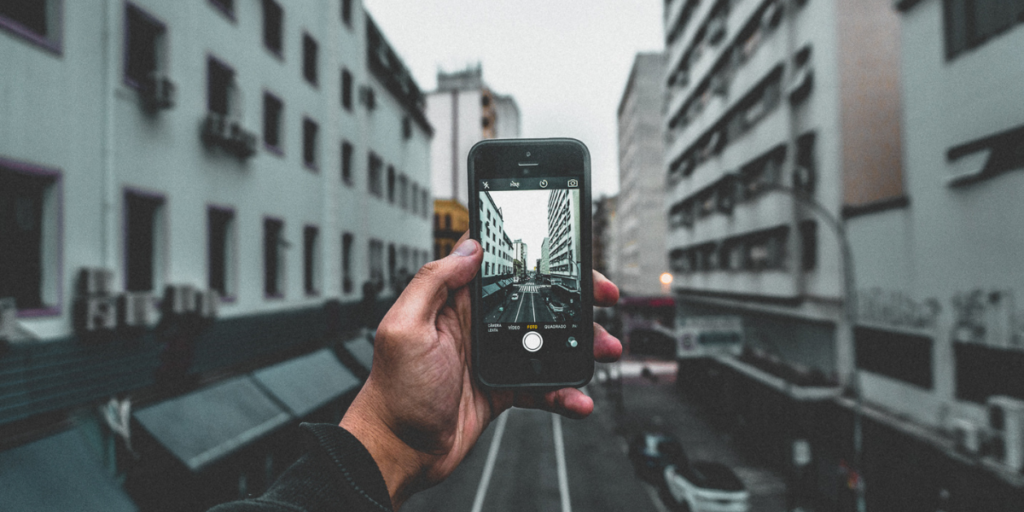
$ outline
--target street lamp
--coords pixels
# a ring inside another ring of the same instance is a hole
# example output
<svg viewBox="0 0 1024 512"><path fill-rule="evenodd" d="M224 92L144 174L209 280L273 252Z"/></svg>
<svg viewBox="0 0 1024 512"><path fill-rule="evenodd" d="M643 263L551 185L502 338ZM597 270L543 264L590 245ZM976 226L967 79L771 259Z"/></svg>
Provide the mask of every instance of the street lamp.
<svg viewBox="0 0 1024 512"><path fill-rule="evenodd" d="M808 194L797 189L776 184L766 184L762 190L766 192L778 192L787 195L802 207L814 212L832 227L840 244L843 275L843 321L847 344L845 357L847 358L850 368L845 384L853 394L855 402L854 411L854 469L857 473L856 494L858 512L864 512L866 508L861 469L863 435L862 428L862 392L856 364L855 341L855 325L857 313L854 265L850 246L844 223Z"/></svg>

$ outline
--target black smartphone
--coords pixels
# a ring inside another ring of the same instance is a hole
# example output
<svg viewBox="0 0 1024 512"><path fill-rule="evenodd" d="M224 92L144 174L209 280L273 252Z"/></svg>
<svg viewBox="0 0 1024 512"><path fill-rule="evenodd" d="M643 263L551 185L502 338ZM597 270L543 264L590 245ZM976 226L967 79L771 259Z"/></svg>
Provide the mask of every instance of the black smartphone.
<svg viewBox="0 0 1024 512"><path fill-rule="evenodd" d="M471 286L474 371L482 384L497 388L555 388L584 386L593 376L593 298L590 155L585 145L576 139L559 138L551 139L498 139L481 141L471 148L468 156L470 233L482 246L485 254L478 274Z"/></svg>

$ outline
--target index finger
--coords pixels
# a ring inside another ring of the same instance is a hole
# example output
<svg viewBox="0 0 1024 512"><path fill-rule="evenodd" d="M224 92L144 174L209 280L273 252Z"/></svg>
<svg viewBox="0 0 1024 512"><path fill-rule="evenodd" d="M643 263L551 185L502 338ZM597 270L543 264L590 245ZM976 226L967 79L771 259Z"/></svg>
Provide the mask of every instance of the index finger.
<svg viewBox="0 0 1024 512"><path fill-rule="evenodd" d="M593 285L595 305L605 307L615 306L619 298L619 291L616 285L599 272L594 269L593 274L594 287Z"/></svg>

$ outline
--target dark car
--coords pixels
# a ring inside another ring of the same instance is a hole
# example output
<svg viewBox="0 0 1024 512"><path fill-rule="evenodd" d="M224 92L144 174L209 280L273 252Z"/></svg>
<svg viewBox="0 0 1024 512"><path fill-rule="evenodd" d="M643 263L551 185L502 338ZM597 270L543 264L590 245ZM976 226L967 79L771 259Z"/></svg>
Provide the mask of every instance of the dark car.
<svg viewBox="0 0 1024 512"><path fill-rule="evenodd" d="M638 476L643 479L659 486L664 485L664 469L670 465L688 466L688 459L679 440L670 434L660 432L644 431L633 437L629 445L629 457Z"/></svg>

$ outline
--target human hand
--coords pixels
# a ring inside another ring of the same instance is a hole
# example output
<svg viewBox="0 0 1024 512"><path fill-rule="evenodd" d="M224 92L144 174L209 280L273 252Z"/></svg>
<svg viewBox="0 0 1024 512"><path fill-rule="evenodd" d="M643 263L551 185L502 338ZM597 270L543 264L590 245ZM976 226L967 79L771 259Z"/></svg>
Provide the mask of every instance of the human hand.
<svg viewBox="0 0 1024 512"><path fill-rule="evenodd" d="M425 265L417 274L381 322L377 332L370 376L341 421L341 425L363 443L380 467L396 511L413 492L441 482L457 467L491 421L512 406L542 409L574 418L583 418L593 411L593 400L578 389L568 388L547 392L531 392L485 389L473 376L471 350L471 310L468 284L479 270L483 254L479 243L464 236L451 255ZM622 345L601 327L594 323L594 353L596 361L611 362L621 357ZM618 300L618 289L601 274L594 272L595 305L612 306Z"/></svg>

